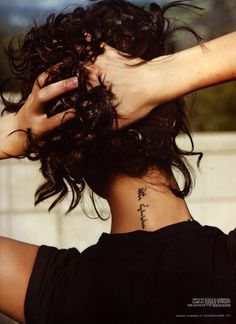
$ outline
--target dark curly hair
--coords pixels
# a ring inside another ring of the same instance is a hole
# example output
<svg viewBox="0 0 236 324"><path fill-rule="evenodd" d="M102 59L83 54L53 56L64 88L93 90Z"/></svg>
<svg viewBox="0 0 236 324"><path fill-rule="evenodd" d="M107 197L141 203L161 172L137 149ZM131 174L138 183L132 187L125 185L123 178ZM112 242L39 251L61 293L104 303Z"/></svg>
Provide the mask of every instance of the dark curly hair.
<svg viewBox="0 0 236 324"><path fill-rule="evenodd" d="M33 27L16 46L13 41L9 44L8 53L11 69L16 78L22 81L21 99L15 104L4 99L5 112L17 112L25 102L38 75L47 69L50 73L44 85L74 76L78 76L80 87L50 102L45 109L46 115L51 116L72 107L76 110L75 117L43 137L36 139L32 136L28 136L30 144L25 156L32 160L40 160L42 173L46 181L37 190L35 196L36 204L52 196L56 197L49 210L59 202L71 191L72 199L68 211L76 207L79 202L86 183L97 193L103 196L107 184L113 175L123 174L133 177L140 177L153 168L157 168L173 179L173 169L178 170L183 175L184 183L180 189L175 186L170 188L176 196L184 197L191 191L192 177L185 156L199 154L199 161L202 153L195 153L191 136L185 115L183 98L179 98L155 108L143 119L119 130L112 130L113 121L118 118L113 102L114 95L111 90L106 88L102 79L97 87L89 87L88 72L84 66L85 62L94 61L103 51L100 45L104 42L120 51L127 53L131 58L138 57L147 60L174 52L172 37L177 30L184 30L190 32L200 41L200 36L189 27L184 25L173 26L166 13L171 7L195 7L184 1L177 1L169 3L162 8L157 3L151 3L149 9L142 8L124 0L93 1L87 8L78 7L72 12L49 16L43 25ZM187 134L193 147L188 151L183 150L176 145L176 138L179 133ZM88 32L92 37L91 42L86 39ZM55 64L57 68L51 69Z"/></svg>

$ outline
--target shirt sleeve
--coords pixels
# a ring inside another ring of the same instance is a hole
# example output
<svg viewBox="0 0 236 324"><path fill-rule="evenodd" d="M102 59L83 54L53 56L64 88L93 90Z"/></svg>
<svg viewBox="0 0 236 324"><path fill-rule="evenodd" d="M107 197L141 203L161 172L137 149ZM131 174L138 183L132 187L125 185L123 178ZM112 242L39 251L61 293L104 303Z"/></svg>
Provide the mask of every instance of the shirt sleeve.
<svg viewBox="0 0 236 324"><path fill-rule="evenodd" d="M47 323L50 316L50 306L52 303L53 297L57 283L62 273L70 262L76 258L80 257L80 252L76 248L64 249L58 249L54 247L50 247L42 244L39 248L33 268L30 278L26 294L24 309L26 322L28 324L36 324Z"/></svg>

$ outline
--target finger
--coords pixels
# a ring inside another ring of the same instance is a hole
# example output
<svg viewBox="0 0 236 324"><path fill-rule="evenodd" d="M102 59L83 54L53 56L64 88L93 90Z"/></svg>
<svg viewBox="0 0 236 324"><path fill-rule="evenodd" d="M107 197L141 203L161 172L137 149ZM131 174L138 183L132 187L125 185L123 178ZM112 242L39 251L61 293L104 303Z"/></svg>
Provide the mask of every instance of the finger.
<svg viewBox="0 0 236 324"><path fill-rule="evenodd" d="M43 126L43 133L47 133L47 132L51 131L56 128L68 121L76 117L76 113L75 109L72 108L57 114L49 118L46 117L46 122L45 120L42 122Z"/></svg>
<svg viewBox="0 0 236 324"><path fill-rule="evenodd" d="M77 77L73 77L68 79L60 81L57 82L44 87L38 91L34 98L35 102L32 108L32 109L37 110L43 107L43 104L65 93L74 89L78 88L78 79Z"/></svg>
<svg viewBox="0 0 236 324"><path fill-rule="evenodd" d="M59 70L57 69L64 63L60 62L62 63L58 63L52 66L38 76L35 81L32 91L32 93L39 90L43 87L44 87L45 83L51 72L55 71Z"/></svg>
<svg viewBox="0 0 236 324"><path fill-rule="evenodd" d="M87 42L91 42L92 40L92 35L90 33L86 32L84 33L85 39Z"/></svg>
<svg viewBox="0 0 236 324"><path fill-rule="evenodd" d="M134 66L139 64L143 62L145 62L146 61L138 57L134 58L130 57L131 56L127 53L120 51L119 51L116 49L107 44L108 43L103 42L101 45L102 48L104 48L104 54L102 55L106 55L109 57L113 59L117 59L117 58L121 61L123 61L126 65L130 66ZM128 57L128 62L127 60Z"/></svg>
<svg viewBox="0 0 236 324"><path fill-rule="evenodd" d="M33 94L40 90L44 85L47 78L48 78L49 74L46 70L45 72L41 73L36 79L33 86L32 92Z"/></svg>

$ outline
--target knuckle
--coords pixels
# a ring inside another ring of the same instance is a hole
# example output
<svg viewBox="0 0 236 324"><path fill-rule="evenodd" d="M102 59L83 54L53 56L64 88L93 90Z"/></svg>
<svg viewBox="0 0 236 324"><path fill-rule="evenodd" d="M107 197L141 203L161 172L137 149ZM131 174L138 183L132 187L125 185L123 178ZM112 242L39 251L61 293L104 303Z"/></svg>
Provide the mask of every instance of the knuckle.
<svg viewBox="0 0 236 324"><path fill-rule="evenodd" d="M42 103L43 101L43 96L44 98L43 93L44 92L40 91L36 94L35 98L37 102Z"/></svg>
<svg viewBox="0 0 236 324"><path fill-rule="evenodd" d="M76 87L78 84L77 78L75 77L73 78L72 78L64 80L61 81L61 86L63 90L71 89L72 88Z"/></svg>
<svg viewBox="0 0 236 324"><path fill-rule="evenodd" d="M69 84L68 80L62 80L61 84L61 88L66 90L69 86Z"/></svg>
<svg viewBox="0 0 236 324"><path fill-rule="evenodd" d="M65 90L71 87L72 84L71 84L70 80L63 80L62 83L62 89L66 89Z"/></svg>
<svg viewBox="0 0 236 324"><path fill-rule="evenodd" d="M36 135L37 136L39 132L39 129L38 122L34 121L33 123L32 121L31 129L35 136Z"/></svg>

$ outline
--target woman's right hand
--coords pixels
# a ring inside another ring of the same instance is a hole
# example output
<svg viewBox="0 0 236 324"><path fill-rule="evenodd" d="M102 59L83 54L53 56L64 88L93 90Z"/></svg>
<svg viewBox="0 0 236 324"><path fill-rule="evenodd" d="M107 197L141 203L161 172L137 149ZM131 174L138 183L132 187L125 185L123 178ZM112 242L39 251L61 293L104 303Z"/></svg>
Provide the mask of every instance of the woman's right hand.
<svg viewBox="0 0 236 324"><path fill-rule="evenodd" d="M38 138L51 131L74 116L74 112L73 107L66 111L57 114L48 118L44 110L45 104L51 100L65 93L78 87L78 79L75 77L57 82L44 87L42 87L48 75L46 72L38 77L35 82L31 93L22 108L16 113L10 113L0 118L0 159L22 156L25 153L28 147L28 143L27 130L29 129L34 137Z"/></svg>
<svg viewBox="0 0 236 324"><path fill-rule="evenodd" d="M107 44L103 43L104 53L97 56L95 62L88 62L85 66L90 73L90 81L92 85L99 85L98 76L100 77L107 89L110 89L115 96L113 103L120 118L118 118L118 125L114 122L114 129L124 127L134 122L148 114L155 105L158 105L158 99L153 103L152 98L149 97L148 92L149 71L146 68L146 61L140 58L128 58L126 53L122 53Z"/></svg>

